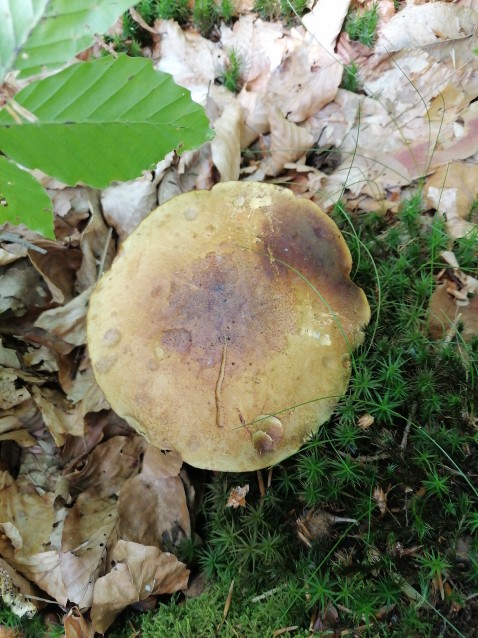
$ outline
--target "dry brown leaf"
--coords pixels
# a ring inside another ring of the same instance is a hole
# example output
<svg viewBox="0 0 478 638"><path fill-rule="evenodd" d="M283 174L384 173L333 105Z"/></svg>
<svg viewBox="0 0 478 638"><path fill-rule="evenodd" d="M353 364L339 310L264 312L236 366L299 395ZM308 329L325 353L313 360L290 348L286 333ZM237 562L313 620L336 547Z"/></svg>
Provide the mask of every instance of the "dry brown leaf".
<svg viewBox="0 0 478 638"><path fill-rule="evenodd" d="M274 176L278 174L283 170L285 164L296 160L307 152L312 146L315 141L308 130L293 123L285 118L278 106L270 106L269 111L269 115L271 131L270 157L266 163L266 174Z"/></svg>
<svg viewBox="0 0 478 638"><path fill-rule="evenodd" d="M94 584L103 569L107 550L118 519L116 499L100 499L88 492L80 494L73 507L69 508L64 521L60 559L62 576L70 602L77 604L80 609L87 609L92 605Z"/></svg>
<svg viewBox="0 0 478 638"><path fill-rule="evenodd" d="M0 248L0 266L5 266L10 264L27 255L27 249L24 247L22 247L23 251L19 255L8 251L3 248Z"/></svg>
<svg viewBox="0 0 478 638"><path fill-rule="evenodd" d="M473 34L478 26L478 13L471 8L454 6L446 2L437 1L417 6L409 5L395 15L382 29L376 45L376 50L390 52L398 51L409 48L417 48L450 40L462 39Z"/></svg>
<svg viewBox="0 0 478 638"><path fill-rule="evenodd" d="M171 477L159 479L153 479L140 474L127 480L120 491L118 502L119 524L119 531L120 537L126 540L144 544L170 551L182 540L191 535L190 517L183 483L179 477Z"/></svg>
<svg viewBox="0 0 478 638"><path fill-rule="evenodd" d="M56 530L61 528L60 524L65 514L65 509L56 511L53 506L54 493L37 493L35 485L25 478L14 481L7 471L0 474L0 525L3 530L3 535L0 539L0 553L10 566L40 587L62 605L66 604L67 598L60 571L59 558L59 544L56 539Z"/></svg>
<svg viewBox="0 0 478 638"><path fill-rule="evenodd" d="M112 184L102 192L101 200L104 217L117 232L121 240L126 238L146 216L150 212L157 206L157 190L158 176L152 177L152 173L148 172L141 177L131 181Z"/></svg>
<svg viewBox="0 0 478 638"><path fill-rule="evenodd" d="M10 539L18 554L27 555L35 554L45 550L48 545L56 518L56 514L53 509L53 503L52 494L37 494L34 484L27 485L23 484L21 490L18 484L7 471L2 471L0 475L0 523L3 527L6 537Z"/></svg>
<svg viewBox="0 0 478 638"><path fill-rule="evenodd" d="M61 382L62 388L66 393L68 400L75 404L80 404L81 415L84 416L90 412L97 412L102 410L109 409L109 405L105 398L103 393L96 382L92 368L89 364L84 370L78 370L73 380L69 378L67 383Z"/></svg>
<svg viewBox="0 0 478 638"><path fill-rule="evenodd" d="M27 256L28 252L27 246L22 244L13 242L14 234L7 234L13 231L13 227L3 224L0 227L0 266L5 266L10 264L19 259ZM9 232L8 228L12 229Z"/></svg>
<svg viewBox="0 0 478 638"><path fill-rule="evenodd" d="M430 208L435 208L439 214L445 217L448 231L452 238L459 238L469 233L475 228L474 224L467 219L473 203L478 195L478 165L460 162L452 162L447 165L438 169L427 181L424 188L424 194L426 205Z"/></svg>
<svg viewBox="0 0 478 638"><path fill-rule="evenodd" d="M176 168L170 167L165 173L158 187L157 198L158 196L158 205L162 204L176 196L184 193L181 183L179 175Z"/></svg>
<svg viewBox="0 0 478 638"><path fill-rule="evenodd" d="M247 86L247 91L260 92L265 90L271 73L279 67L288 48L289 37L285 35L283 25L277 22L265 22L254 15L241 15L232 28L221 24L221 42L223 49L227 52L234 50L238 55L241 61L241 75Z"/></svg>
<svg viewBox="0 0 478 638"><path fill-rule="evenodd" d="M223 74L225 66L225 56L213 43L194 31L183 31L177 23L171 20L157 20L153 26L160 37L158 42L154 47L152 56L155 61L155 69L171 73L176 83L190 90L192 99L204 106L207 98L209 85L214 82L215 78Z"/></svg>
<svg viewBox="0 0 478 638"><path fill-rule="evenodd" d="M152 445L147 444L144 453L141 474L144 478L159 479L177 476L181 470L182 460L178 452L172 451L164 451Z"/></svg>
<svg viewBox="0 0 478 638"><path fill-rule="evenodd" d="M0 433L3 434L12 430L20 430L25 431L37 438L41 436L45 431L45 427L42 421L41 415L33 399L30 398L8 410L0 412ZM37 442L35 437L35 444Z"/></svg>
<svg viewBox="0 0 478 638"><path fill-rule="evenodd" d="M0 278L0 314L4 313L8 311L17 316L21 316L29 309L40 308L44 307L49 303L50 295L43 280L27 259L21 259L2 269L2 274Z"/></svg>
<svg viewBox="0 0 478 638"><path fill-rule="evenodd" d="M28 580L32 582L51 597L51 602L65 607L68 601L66 590L63 583L59 561L59 551L56 549L29 556L25 556L19 557L16 553L6 557L7 562L18 572L24 575ZM1 543L2 548L5 543Z"/></svg>
<svg viewBox="0 0 478 638"><path fill-rule="evenodd" d="M71 247L67 247L57 242L41 238L36 240L34 244L47 252L45 254L34 250L29 250L28 255L33 265L43 278L52 296L52 300L56 303L62 304L71 300L75 294L74 285L77 272L81 264L82 256L79 250Z"/></svg>
<svg viewBox="0 0 478 638"><path fill-rule="evenodd" d="M373 416L369 414L363 414L358 420L358 426L363 430L367 430L372 424L373 426L374 420L375 420Z"/></svg>
<svg viewBox="0 0 478 638"><path fill-rule="evenodd" d="M475 102L459 113L459 121L447 131L442 128L443 136L433 138L433 144L429 141L421 141L412 144L406 149L394 154L395 158L408 170L410 175L414 177L429 173L441 166L453 161L466 159L478 152L478 104ZM438 138L440 143L435 144Z"/></svg>
<svg viewBox="0 0 478 638"><path fill-rule="evenodd" d="M244 507L246 506L246 497L249 491L249 484L245 484L244 486L237 486L231 489L226 505L226 507L231 507L235 509L239 507L239 506Z"/></svg>
<svg viewBox="0 0 478 638"><path fill-rule="evenodd" d="M77 607L73 607L64 618L63 621L65 632L65 638L94 638L94 632L91 621L85 618Z"/></svg>
<svg viewBox="0 0 478 638"><path fill-rule="evenodd" d="M90 213L90 219L85 229L81 235L80 246L83 256L82 264L77 274L77 280L76 287L79 293L88 291L91 287L95 285L99 275L103 272L109 269L115 255L115 247L112 238L112 229L107 227L104 221L101 208L100 193L91 189L87 189L88 200Z"/></svg>
<svg viewBox="0 0 478 638"><path fill-rule="evenodd" d="M4 367L0 369L0 409L4 410L8 410L30 398L30 393L26 388L21 386L17 387L19 376L18 371Z"/></svg>
<svg viewBox="0 0 478 638"><path fill-rule="evenodd" d="M314 48L318 46L322 49L330 53L334 52L337 38L341 30L350 5L350 0L319 0L314 6L311 11L303 16L302 21L303 26L305 26L307 33L303 44Z"/></svg>
<svg viewBox="0 0 478 638"><path fill-rule="evenodd" d="M15 369L20 367L19 364L19 359L17 353L17 351L11 348L6 348L3 344L0 337L0 366L2 367L11 368Z"/></svg>
<svg viewBox="0 0 478 638"><path fill-rule="evenodd" d="M34 386L32 390L34 399L42 414L43 419L58 447L63 445L67 434L81 437L84 433L84 425L81 410L81 406L72 406L65 398L63 394L50 388Z"/></svg>
<svg viewBox="0 0 478 638"><path fill-rule="evenodd" d="M4 414L0 415L0 433L4 433L16 429L20 429L22 425L19 419L11 414L4 412Z"/></svg>
<svg viewBox="0 0 478 638"><path fill-rule="evenodd" d="M339 89L333 101L328 104L317 113L311 116L307 121L311 131L315 138L320 140L320 145L326 148L330 146L335 147L340 147L343 143L347 135L356 124L359 114L361 120L364 115L364 102L370 102L376 112L374 119L375 123L380 116L376 111L381 111L382 115L382 120L386 122L385 113L385 109L374 101L343 89Z"/></svg>
<svg viewBox="0 0 478 638"><path fill-rule="evenodd" d="M65 468L64 473L66 478L79 465L80 469L87 456L94 448L97 445L106 438L108 439L121 434L131 435L131 428L119 417L111 410L107 410L97 413L89 413L84 417L85 427L85 434L81 439L76 437L69 437L66 442L61 451L61 460L62 464Z"/></svg>
<svg viewBox="0 0 478 638"><path fill-rule="evenodd" d="M89 490L99 498L106 498L118 493L126 480L139 472L140 466L140 455L144 448L145 443L143 437L135 436L130 437L122 436L115 436L102 443L98 444L90 454L77 460L71 471L66 473L65 477L70 483L73 494Z"/></svg>
<svg viewBox="0 0 478 638"><path fill-rule="evenodd" d="M388 490L386 493L380 486L376 486L373 491L372 496L377 505L379 509L381 514L385 514L387 510L387 500Z"/></svg>
<svg viewBox="0 0 478 638"><path fill-rule="evenodd" d="M461 336L464 340L469 340L478 335L478 295L471 296L467 305L463 306L458 305L455 297L448 293L446 284L440 284L433 292L430 300L429 311L429 329L432 339L452 338L458 333L459 325L463 328L459 331Z"/></svg>
<svg viewBox="0 0 478 638"><path fill-rule="evenodd" d="M36 347L31 345L21 359L24 367L29 368L35 367L36 371L54 372L59 370L58 357L57 353L44 346Z"/></svg>
<svg viewBox="0 0 478 638"><path fill-rule="evenodd" d="M456 119L457 113L468 106L473 97L473 93L466 92L450 82L440 90L440 94L433 98L428 109L428 116L430 120L443 122L444 118L449 119L451 118Z"/></svg>
<svg viewBox="0 0 478 638"><path fill-rule="evenodd" d="M304 47L302 39L298 38L291 42L292 50L279 67L270 77L267 87L268 96L271 103L278 106L290 122L302 122L320 110L335 97L343 75L343 65L333 57L324 54L322 59L315 62L310 61L308 55L308 48Z"/></svg>
<svg viewBox="0 0 478 638"><path fill-rule="evenodd" d="M166 552L162 552L155 547L151 547L119 540L111 555L112 568L110 572L97 580L94 588L93 605L91 611L91 619L96 632L103 633L111 624L121 610L131 604L147 598L152 595L171 593L186 588L189 576L189 571L183 563L179 562L175 556Z"/></svg>
<svg viewBox="0 0 478 638"><path fill-rule="evenodd" d="M30 433L23 429L19 429L17 430L9 431L0 435L0 441L15 441L19 446L24 447L30 447L36 445L37 441Z"/></svg>
<svg viewBox="0 0 478 638"><path fill-rule="evenodd" d="M50 332L63 340L68 344L78 346L86 343L86 314L91 293L91 287L74 298L68 303L62 306L49 310L43 312L36 321L34 326Z"/></svg>
<svg viewBox="0 0 478 638"><path fill-rule="evenodd" d="M239 178L241 158L241 131L243 124L243 112L239 102L233 101L227 106L222 114L214 123L215 136L211 143L211 150L212 160L219 172L220 176L220 181L237 181Z"/></svg>
<svg viewBox="0 0 478 638"><path fill-rule="evenodd" d="M266 93L253 92L244 87L237 98L243 109L245 117L244 125L241 128L241 148L246 149L261 135L270 132L268 97Z"/></svg>

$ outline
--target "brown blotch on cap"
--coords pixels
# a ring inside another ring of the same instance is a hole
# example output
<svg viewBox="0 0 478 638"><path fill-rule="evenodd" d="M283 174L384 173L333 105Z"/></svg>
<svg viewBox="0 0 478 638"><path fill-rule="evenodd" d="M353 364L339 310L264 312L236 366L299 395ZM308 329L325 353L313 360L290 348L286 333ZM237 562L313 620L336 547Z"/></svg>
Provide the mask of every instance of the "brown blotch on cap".
<svg viewBox="0 0 478 638"><path fill-rule="evenodd" d="M124 243L110 271L103 276L92 295L88 319L88 344L97 381L114 410L159 447L172 447L192 466L227 471L248 471L271 465L296 452L305 440L330 417L339 396L346 392L351 368L343 364L363 338L363 329L371 315L364 293L350 279L351 257L342 235L332 220L310 201L296 198L289 190L266 184L230 182L216 185L211 191L194 191L172 199L153 211Z"/></svg>

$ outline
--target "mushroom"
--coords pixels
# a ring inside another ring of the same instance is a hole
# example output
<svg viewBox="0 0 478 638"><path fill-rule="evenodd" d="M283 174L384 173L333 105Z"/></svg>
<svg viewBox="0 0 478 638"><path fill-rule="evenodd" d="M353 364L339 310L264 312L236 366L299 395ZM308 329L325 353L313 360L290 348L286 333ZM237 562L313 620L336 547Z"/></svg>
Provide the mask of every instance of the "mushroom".
<svg viewBox="0 0 478 638"><path fill-rule="evenodd" d="M112 408L151 443L163 449L179 451L184 461L196 467L225 471L249 471L276 464L296 451L330 416L340 396L345 393L350 376L350 354L363 340L363 330L371 315L364 292L350 280L351 256L337 225L310 200L296 198L291 191L274 185L244 182L219 183L210 191L192 191L168 201L152 212L123 243L110 271L102 277L92 295L88 315L88 343L95 376Z"/></svg>

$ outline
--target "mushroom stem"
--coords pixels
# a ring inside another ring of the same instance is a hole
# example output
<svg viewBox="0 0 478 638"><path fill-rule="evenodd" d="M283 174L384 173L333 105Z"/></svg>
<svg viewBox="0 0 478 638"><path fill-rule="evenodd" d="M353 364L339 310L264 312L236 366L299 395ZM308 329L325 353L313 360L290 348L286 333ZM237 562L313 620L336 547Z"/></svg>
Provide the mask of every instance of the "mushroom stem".
<svg viewBox="0 0 478 638"><path fill-rule="evenodd" d="M217 427L223 428L225 424L224 409L222 401L222 386L224 379L227 354L227 339L228 338L224 337L224 343L220 367L218 378L215 389L216 417L216 423Z"/></svg>

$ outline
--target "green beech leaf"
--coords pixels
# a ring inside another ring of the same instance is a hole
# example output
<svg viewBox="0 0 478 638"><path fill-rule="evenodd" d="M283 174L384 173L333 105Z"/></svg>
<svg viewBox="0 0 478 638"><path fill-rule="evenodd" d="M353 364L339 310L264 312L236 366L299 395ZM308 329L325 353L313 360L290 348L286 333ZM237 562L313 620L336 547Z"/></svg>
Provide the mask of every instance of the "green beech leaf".
<svg viewBox="0 0 478 638"><path fill-rule="evenodd" d="M212 134L203 108L191 100L190 91L176 85L169 74L155 71L150 60L122 55L117 58L107 57L86 63L78 63L51 77L32 83L15 96L15 102L32 115L22 122L10 109L0 111L0 147L4 153L30 169L37 168L69 185L83 182L97 188L104 188L113 180L127 181L134 178L157 162L173 149L183 150L197 147L210 138Z"/></svg>
<svg viewBox="0 0 478 638"><path fill-rule="evenodd" d="M96 35L106 32L121 14L131 6L133 0L0 0L0 83L10 69L22 70L21 77L40 72L42 68L51 69L59 67L92 44Z"/></svg>
<svg viewBox="0 0 478 638"><path fill-rule="evenodd" d="M13 162L0 155L0 224L7 222L17 225L21 223L49 238L54 238L53 229L53 223L52 204L46 192L31 174L20 168Z"/></svg>

